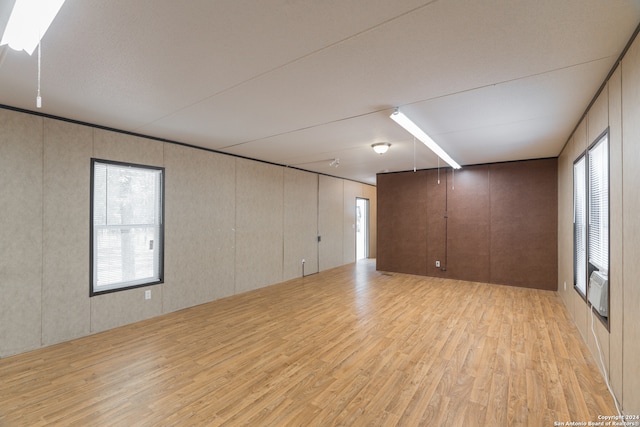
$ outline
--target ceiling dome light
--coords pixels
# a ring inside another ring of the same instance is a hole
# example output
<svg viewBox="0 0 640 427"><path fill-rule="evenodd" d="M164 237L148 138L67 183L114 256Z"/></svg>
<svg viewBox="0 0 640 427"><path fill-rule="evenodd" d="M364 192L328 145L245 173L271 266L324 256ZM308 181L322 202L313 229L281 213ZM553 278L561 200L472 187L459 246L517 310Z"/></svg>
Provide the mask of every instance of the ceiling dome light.
<svg viewBox="0 0 640 427"><path fill-rule="evenodd" d="M389 143L377 143L370 145L377 154L382 154L386 153L389 148L392 145Z"/></svg>

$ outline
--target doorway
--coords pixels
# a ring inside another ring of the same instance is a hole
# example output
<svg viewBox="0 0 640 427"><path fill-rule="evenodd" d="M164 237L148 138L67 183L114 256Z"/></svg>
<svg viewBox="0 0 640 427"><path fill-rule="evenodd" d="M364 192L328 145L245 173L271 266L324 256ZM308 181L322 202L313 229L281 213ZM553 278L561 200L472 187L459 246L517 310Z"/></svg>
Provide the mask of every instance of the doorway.
<svg viewBox="0 0 640 427"><path fill-rule="evenodd" d="M369 200L364 198L356 198L356 261L359 260L368 258L369 254Z"/></svg>

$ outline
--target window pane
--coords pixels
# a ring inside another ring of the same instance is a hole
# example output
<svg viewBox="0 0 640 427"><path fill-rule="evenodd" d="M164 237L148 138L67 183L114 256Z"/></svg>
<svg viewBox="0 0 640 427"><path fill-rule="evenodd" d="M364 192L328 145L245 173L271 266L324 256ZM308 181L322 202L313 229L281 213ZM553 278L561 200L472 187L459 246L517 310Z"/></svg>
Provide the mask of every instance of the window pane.
<svg viewBox="0 0 640 427"><path fill-rule="evenodd" d="M92 291L98 292L160 281L162 268L162 170L128 165L94 162L93 167L94 190L93 201L93 257L92 261L93 283Z"/></svg>
<svg viewBox="0 0 640 427"><path fill-rule="evenodd" d="M131 224L149 224L157 221L159 206L154 202L156 182L159 171L152 170L136 169L131 167L109 166L107 174L107 221L108 225Z"/></svg>
<svg viewBox="0 0 640 427"><path fill-rule="evenodd" d="M606 135L600 141L589 150L589 262L603 272L608 273L609 265L609 185L608 181L609 171L608 146L608 139Z"/></svg>
<svg viewBox="0 0 640 427"><path fill-rule="evenodd" d="M134 228L124 227L105 227L96 229L94 236L98 253L96 269L97 277L96 287L111 287L115 284L123 286L155 281L159 279L156 274L157 260L159 253L154 244L158 241L159 227L138 227Z"/></svg>
<svg viewBox="0 0 640 427"><path fill-rule="evenodd" d="M94 183L93 214L93 220L95 225L106 225L106 198L107 168L105 164L100 164L96 163L94 166Z"/></svg>
<svg viewBox="0 0 640 427"><path fill-rule="evenodd" d="M583 157L574 164L574 275L575 285L582 294L586 295L587 272L586 257L587 242L586 211L586 198L585 167L586 159Z"/></svg>

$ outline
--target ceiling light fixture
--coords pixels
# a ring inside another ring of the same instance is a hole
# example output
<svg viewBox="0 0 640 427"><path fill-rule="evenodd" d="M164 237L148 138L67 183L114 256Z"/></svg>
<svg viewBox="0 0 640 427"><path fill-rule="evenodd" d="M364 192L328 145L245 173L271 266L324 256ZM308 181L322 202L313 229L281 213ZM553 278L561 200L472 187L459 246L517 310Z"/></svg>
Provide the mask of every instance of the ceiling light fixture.
<svg viewBox="0 0 640 427"><path fill-rule="evenodd" d="M390 117L392 119L410 133L422 142L436 154L440 158L447 162L449 165L455 169L459 169L462 167L450 157L438 144L421 129L401 112L396 108Z"/></svg>
<svg viewBox="0 0 640 427"><path fill-rule="evenodd" d="M65 0L16 0L15 4L4 32L0 45L8 44L13 49L17 51L24 50L31 56L35 49L46 32Z"/></svg>
<svg viewBox="0 0 640 427"><path fill-rule="evenodd" d="M376 153L378 154L382 154L386 153L391 145L390 143L375 143L371 145L371 146Z"/></svg>
<svg viewBox="0 0 640 427"><path fill-rule="evenodd" d="M334 158L329 164L330 167L338 167L340 163L340 159L338 158Z"/></svg>

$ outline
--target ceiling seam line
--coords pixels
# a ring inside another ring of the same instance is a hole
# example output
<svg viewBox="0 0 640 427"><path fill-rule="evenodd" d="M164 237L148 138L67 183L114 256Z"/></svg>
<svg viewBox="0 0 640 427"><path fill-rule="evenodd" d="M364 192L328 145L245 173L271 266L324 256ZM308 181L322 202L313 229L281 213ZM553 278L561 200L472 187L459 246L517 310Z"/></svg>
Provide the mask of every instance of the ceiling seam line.
<svg viewBox="0 0 640 427"><path fill-rule="evenodd" d="M391 110L394 108L392 107L385 108L360 114L354 115L333 120L321 123L311 125L287 131L266 136L221 147L217 148L220 150L223 150L236 147L242 145L267 139L287 135L293 133L311 129L352 119L366 116L378 113L385 111Z"/></svg>
<svg viewBox="0 0 640 427"><path fill-rule="evenodd" d="M285 135L343 121L391 110L395 107L402 107L440 99L490 87L514 82L525 79L572 68L600 61L609 58L610 56L603 57L579 63L553 69L516 78L488 84L458 91L420 100L414 101L393 107L389 107L351 116L341 118L321 123L311 125L291 130L233 144L217 148L223 150L237 147L242 145Z"/></svg>
<svg viewBox="0 0 640 427"><path fill-rule="evenodd" d="M134 128L135 131L155 123L194 106L221 95L236 88L293 64L307 58L317 54L367 33L396 20L415 12L416 11L429 6L440 0L432 0L428 2L365 29L303 55L277 66L264 71L240 82L236 83L213 94L191 103L161 117Z"/></svg>
<svg viewBox="0 0 640 427"><path fill-rule="evenodd" d="M544 114L546 115L532 117L527 119L519 120L514 120L503 122L498 124L483 126L478 126L470 128L466 128L458 130L448 131L437 133L437 135L447 135L459 133L464 132L476 131L510 125L519 124L536 121L536 120L545 119L549 117L556 117L556 114Z"/></svg>
<svg viewBox="0 0 640 427"><path fill-rule="evenodd" d="M479 86L462 90L440 95L433 97L414 101L398 106L399 107L418 104L424 102L435 100L478 90L514 82L555 72L569 69L597 62L611 57L611 55L602 57L583 62L536 73L515 78Z"/></svg>

